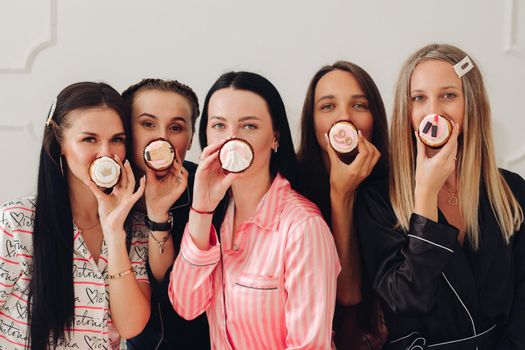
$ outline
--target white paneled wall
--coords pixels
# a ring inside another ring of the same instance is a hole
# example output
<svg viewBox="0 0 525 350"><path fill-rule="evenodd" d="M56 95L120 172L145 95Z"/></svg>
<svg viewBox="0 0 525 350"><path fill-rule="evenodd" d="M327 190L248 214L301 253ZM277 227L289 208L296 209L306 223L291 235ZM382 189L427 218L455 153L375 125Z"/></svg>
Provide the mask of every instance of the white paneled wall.
<svg viewBox="0 0 525 350"><path fill-rule="evenodd" d="M45 118L52 99L65 85L82 80L106 81L120 91L144 77L177 79L193 87L201 100L215 79L224 71L245 69L262 73L276 85L285 100L294 135L297 140L300 110L310 76L322 65L344 59L360 64L375 78L390 111L394 85L401 63L414 50L430 42L448 42L462 47L478 61L485 76L492 104L498 160L501 165L525 175L525 116L521 104L525 102L525 0L448 0L360 1L338 0L311 1L299 0L276 1L210 0L177 1L103 0L0 0L0 147L2 158L0 202L29 193L35 190L38 155ZM188 157L197 160L199 149L196 142Z"/></svg>

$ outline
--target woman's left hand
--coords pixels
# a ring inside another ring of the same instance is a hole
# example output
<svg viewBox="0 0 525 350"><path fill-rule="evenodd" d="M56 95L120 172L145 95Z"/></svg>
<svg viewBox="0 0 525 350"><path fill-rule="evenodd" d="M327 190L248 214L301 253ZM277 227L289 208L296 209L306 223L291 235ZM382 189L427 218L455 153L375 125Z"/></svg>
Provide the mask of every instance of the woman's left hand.
<svg viewBox="0 0 525 350"><path fill-rule="evenodd" d="M168 210L177 200L187 188L188 176L188 172L183 166L178 152L176 149L176 159L165 175L158 179L153 169L148 168L146 174L146 179L145 198L148 218L155 222L165 222L168 218Z"/></svg>
<svg viewBox="0 0 525 350"><path fill-rule="evenodd" d="M121 168L121 177L119 181L114 187L110 194L105 193L90 179L83 180L90 189L96 198L98 203L98 211L103 232L105 239L109 239L120 238L115 236L119 233L124 233L124 222L134 204L143 195L145 187L145 177L140 178L140 187L135 192L135 179L129 161L126 160L123 165L121 161L116 155L115 159L119 164Z"/></svg>
<svg viewBox="0 0 525 350"><path fill-rule="evenodd" d="M325 133L326 147L330 162L330 188L331 192L340 195L347 195L352 194L363 181L369 176L381 155L375 146L371 143L359 131L358 136L358 153L354 160L349 164L344 163L329 143L327 135Z"/></svg>

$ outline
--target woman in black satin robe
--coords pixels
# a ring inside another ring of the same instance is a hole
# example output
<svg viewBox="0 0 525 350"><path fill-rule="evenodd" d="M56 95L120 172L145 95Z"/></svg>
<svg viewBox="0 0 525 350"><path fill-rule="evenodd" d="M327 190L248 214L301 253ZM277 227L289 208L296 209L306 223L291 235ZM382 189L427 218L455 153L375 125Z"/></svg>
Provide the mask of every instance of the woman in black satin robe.
<svg viewBox="0 0 525 350"><path fill-rule="evenodd" d="M525 243L522 208L525 204L525 182L519 175L497 168L492 140L490 110L481 73L464 51L449 45L429 45L415 52L404 64L397 85L391 131L391 173L389 182L370 184L358 194L356 219L365 271L373 282L373 288L381 301L389 333L386 349L525 349ZM439 114L450 120L453 127L450 139L442 148L433 149L425 145L416 131L421 121L427 114Z"/></svg>

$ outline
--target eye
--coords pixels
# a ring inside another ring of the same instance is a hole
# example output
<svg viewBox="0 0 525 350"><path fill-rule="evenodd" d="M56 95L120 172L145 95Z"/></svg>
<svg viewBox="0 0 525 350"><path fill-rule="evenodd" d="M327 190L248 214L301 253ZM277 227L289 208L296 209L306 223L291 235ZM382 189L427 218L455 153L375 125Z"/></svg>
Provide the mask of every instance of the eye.
<svg viewBox="0 0 525 350"><path fill-rule="evenodd" d="M156 125L152 122L150 121L143 121L142 124L143 127L148 128L152 128Z"/></svg>
<svg viewBox="0 0 525 350"><path fill-rule="evenodd" d="M257 125L253 124L246 124L242 126L243 129L247 129L252 130L258 129Z"/></svg>
<svg viewBox="0 0 525 350"><path fill-rule="evenodd" d="M363 110L368 110L368 106L366 104L362 103L356 103L352 106L354 109Z"/></svg>
<svg viewBox="0 0 525 350"><path fill-rule="evenodd" d="M458 96L454 93L445 93L441 96L445 99L449 100L453 99Z"/></svg>
<svg viewBox="0 0 525 350"><path fill-rule="evenodd" d="M423 102L425 99L425 97L421 95L416 95L418 96L413 96L412 99L413 102Z"/></svg>
<svg viewBox="0 0 525 350"><path fill-rule="evenodd" d="M116 143L124 143L125 141L125 137L121 136L117 136L113 138L112 137L111 142Z"/></svg>
<svg viewBox="0 0 525 350"><path fill-rule="evenodd" d="M330 103L326 103L328 104L323 104L320 108L321 111L330 111L334 109L334 105Z"/></svg>
<svg viewBox="0 0 525 350"><path fill-rule="evenodd" d="M169 129L170 131L175 132L179 132L185 129L180 125L178 124L174 124L169 127Z"/></svg>
<svg viewBox="0 0 525 350"><path fill-rule="evenodd" d="M84 138L83 137L82 142L92 143L95 143L96 142L96 138L94 137L89 136Z"/></svg>
<svg viewBox="0 0 525 350"><path fill-rule="evenodd" d="M225 129L225 124L220 122L218 122L213 124L212 124L211 128L221 130Z"/></svg>

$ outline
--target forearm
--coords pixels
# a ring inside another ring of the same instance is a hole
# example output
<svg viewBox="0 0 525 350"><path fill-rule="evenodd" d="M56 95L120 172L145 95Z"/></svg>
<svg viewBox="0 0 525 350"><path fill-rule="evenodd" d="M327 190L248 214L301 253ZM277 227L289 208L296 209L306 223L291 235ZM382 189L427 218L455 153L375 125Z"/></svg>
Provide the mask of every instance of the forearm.
<svg viewBox="0 0 525 350"><path fill-rule="evenodd" d="M420 215L436 222L438 221L438 215L437 194L429 190L420 187L416 185L414 196L415 203L414 204L414 213Z"/></svg>
<svg viewBox="0 0 525 350"><path fill-rule="evenodd" d="M339 195L335 193L331 193L330 197L331 203L331 216L332 232L340 261L342 270L338 277L337 290L337 299L339 303L346 305L355 305L361 301L361 268L357 237L354 226L353 214L354 202L354 191L350 194L344 195Z"/></svg>
<svg viewBox="0 0 525 350"><path fill-rule="evenodd" d="M130 338L140 333L145 326L150 316L150 300L149 287L142 283L142 288L138 283L133 272L117 278L111 279L109 281L110 308L113 322L120 335L124 338ZM111 276L127 271L132 265L128 256L124 238L108 242L108 274Z"/></svg>
<svg viewBox="0 0 525 350"><path fill-rule="evenodd" d="M181 249L175 261L171 275L168 293L171 302L174 308L181 317L190 320L195 318L207 309L214 292L212 280L213 274L220 260L220 246L217 244L207 250L201 250L196 246L187 229L186 228L181 244ZM216 237L215 232L212 236Z"/></svg>
<svg viewBox="0 0 525 350"><path fill-rule="evenodd" d="M210 243L210 229L212 225L212 214L201 214L194 211L190 210L188 225L189 233L194 244L201 250L209 250L211 246Z"/></svg>

